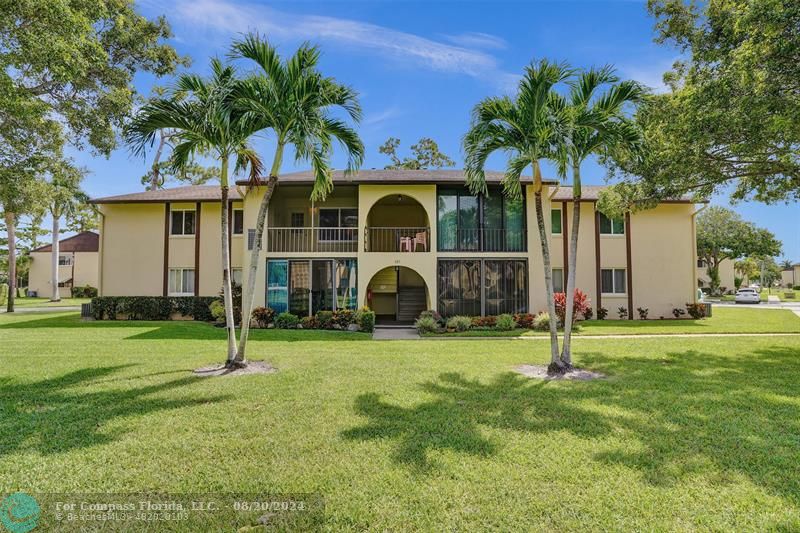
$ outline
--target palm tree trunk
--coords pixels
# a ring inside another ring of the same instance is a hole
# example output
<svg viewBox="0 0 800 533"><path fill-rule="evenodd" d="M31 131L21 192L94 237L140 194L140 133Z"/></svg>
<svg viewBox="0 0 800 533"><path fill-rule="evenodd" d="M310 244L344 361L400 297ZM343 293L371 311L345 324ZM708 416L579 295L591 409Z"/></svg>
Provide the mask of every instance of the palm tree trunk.
<svg viewBox="0 0 800 533"><path fill-rule="evenodd" d="M573 216L569 250L568 267L568 275L565 299L566 306L563 343L561 359L563 364L566 368L572 368L571 357L571 338L574 310L574 297L576 281L577 257L578 240L580 220L581 180L580 175L580 170L578 166L573 166Z"/></svg>
<svg viewBox="0 0 800 533"><path fill-rule="evenodd" d="M257 216L255 231L255 240L250 256L250 262L248 267L247 286L243 289L242 304L242 323L238 350L236 361L243 364L246 362L246 348L249 336L250 322L254 298L255 286L260 254L262 247L263 235L271 199L278 181L278 175L282 161L284 146L279 142L277 146L265 193L262 199Z"/></svg>
<svg viewBox="0 0 800 533"><path fill-rule="evenodd" d="M60 221L56 210L52 214L51 261L51 283L52 289L50 301L56 302L60 301L59 278L59 245Z"/></svg>
<svg viewBox="0 0 800 533"><path fill-rule="evenodd" d="M16 295L16 255L15 214L6 210L5 215L6 228L8 247L8 282L9 288L7 306L7 312L14 312L14 307Z"/></svg>
<svg viewBox="0 0 800 533"><path fill-rule="evenodd" d="M158 147L155 152L152 167L152 173L150 186L150 190L158 190L161 185L159 164L164 147L166 143L166 137L163 130L160 130L160 139Z"/></svg>
<svg viewBox="0 0 800 533"><path fill-rule="evenodd" d="M542 254L547 303L547 307L550 318L551 362L548 367L548 371L555 372L563 372L562 366L559 355L557 328L554 300L554 293L551 260L549 248L549 242L544 220L542 201L542 190L541 185L537 185L534 194L534 200ZM533 163L536 169L537 163Z"/></svg>
<svg viewBox="0 0 800 533"><path fill-rule="evenodd" d="M223 281L223 298L225 310L226 322L226 328L228 336L227 341L227 353L226 366L235 366L234 362L236 354L236 335L234 319L232 293L230 270L230 254L229 241L228 218L229 209L228 200L228 185L227 181L228 165L228 161L227 157L222 157L221 180L221 250Z"/></svg>

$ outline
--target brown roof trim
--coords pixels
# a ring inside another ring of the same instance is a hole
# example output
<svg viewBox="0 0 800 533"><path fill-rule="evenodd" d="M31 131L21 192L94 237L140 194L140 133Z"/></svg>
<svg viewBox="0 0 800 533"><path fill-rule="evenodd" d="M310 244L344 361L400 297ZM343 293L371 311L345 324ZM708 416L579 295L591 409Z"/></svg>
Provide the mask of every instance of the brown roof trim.
<svg viewBox="0 0 800 533"><path fill-rule="evenodd" d="M59 252L99 252L99 234L92 231L85 231L59 241ZM32 250L31 253L36 252L52 252L52 244L47 244Z"/></svg>

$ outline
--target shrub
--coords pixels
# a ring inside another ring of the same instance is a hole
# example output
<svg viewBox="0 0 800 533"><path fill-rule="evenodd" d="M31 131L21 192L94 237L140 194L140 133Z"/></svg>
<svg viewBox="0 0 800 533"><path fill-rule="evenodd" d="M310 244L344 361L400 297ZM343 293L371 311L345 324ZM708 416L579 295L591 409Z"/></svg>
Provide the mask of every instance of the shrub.
<svg viewBox="0 0 800 533"><path fill-rule="evenodd" d="M266 307L258 307L253 310L251 317L256 323L258 328L267 328L273 321L275 317L275 312L273 309Z"/></svg>
<svg viewBox="0 0 800 533"><path fill-rule="evenodd" d="M472 327L489 328L494 328L496 324L498 317L494 316L488 316L482 317L478 316L472 318Z"/></svg>
<svg viewBox="0 0 800 533"><path fill-rule="evenodd" d="M539 331L548 331L550 327L550 315L546 312L542 312L536 316L534 320L532 325L534 330Z"/></svg>
<svg viewBox="0 0 800 533"><path fill-rule="evenodd" d="M583 314L583 313L588 306L590 301L586 294L579 289L575 289L573 296L573 324L578 316ZM566 294L562 292L554 294L555 309L559 324L564 325L566 314Z"/></svg>
<svg viewBox="0 0 800 533"><path fill-rule="evenodd" d="M638 307L637 310L638 315L640 320L646 320L648 315L649 309L647 308Z"/></svg>
<svg viewBox="0 0 800 533"><path fill-rule="evenodd" d="M795 285L794 287L793 285L793 290L797 290L800 291L800 285Z"/></svg>
<svg viewBox="0 0 800 533"><path fill-rule="evenodd" d="M315 316L306 316L301 318L300 323L303 329L318 329L319 325Z"/></svg>
<svg viewBox="0 0 800 533"><path fill-rule="evenodd" d="M608 312L607 308L601 307L597 309L597 316L598 320L603 320L607 317L608 313Z"/></svg>
<svg viewBox="0 0 800 533"><path fill-rule="evenodd" d="M440 325L444 325L444 321L441 315L438 311L434 310L426 310L421 312L418 318L428 317L432 318Z"/></svg>
<svg viewBox="0 0 800 533"><path fill-rule="evenodd" d="M705 317L705 304L697 303L687 303L686 308L689 315L694 319L700 319Z"/></svg>
<svg viewBox="0 0 800 533"><path fill-rule="evenodd" d="M232 283L232 288L231 292L233 307L234 324L238 325L241 323L242 315L241 317L242 301L242 286L236 283ZM224 296L221 290L218 297L224 301Z"/></svg>
<svg viewBox="0 0 800 533"><path fill-rule="evenodd" d="M591 320L593 317L593 310L591 306L587 306L583 313L582 313L584 320Z"/></svg>
<svg viewBox="0 0 800 533"><path fill-rule="evenodd" d="M472 325L472 321L471 317L458 315L449 318L446 324L448 329L453 329L459 332L467 331Z"/></svg>
<svg viewBox="0 0 800 533"><path fill-rule="evenodd" d="M6 283L2 283L1 285L0 283L0 306L8 304L7 303L9 293L9 289L7 284Z"/></svg>
<svg viewBox="0 0 800 533"><path fill-rule="evenodd" d="M514 317L510 314L500 314L496 319L496 329L502 331L510 331L516 328L516 323Z"/></svg>
<svg viewBox="0 0 800 533"><path fill-rule="evenodd" d="M225 322L225 310L223 301L219 300L215 300L210 304L209 309L212 316L217 322L221 323Z"/></svg>
<svg viewBox="0 0 800 533"><path fill-rule="evenodd" d="M535 315L530 313L519 313L514 315L514 319L518 327L526 329L531 329L533 325L535 319Z"/></svg>
<svg viewBox="0 0 800 533"><path fill-rule="evenodd" d="M317 311L316 318L319 328L324 329L332 329L333 325L333 312L326 310Z"/></svg>
<svg viewBox="0 0 800 533"><path fill-rule="evenodd" d="M291 329L296 327L300 323L299 317L289 312L281 312L275 319L275 324L276 328L281 329Z"/></svg>
<svg viewBox="0 0 800 533"><path fill-rule="evenodd" d="M332 319L333 324L338 327L342 329L347 329L348 326L355 323L355 311L348 309L341 309L333 312Z"/></svg>
<svg viewBox="0 0 800 533"><path fill-rule="evenodd" d="M367 307L363 307L357 311L356 316L356 322L359 326L362 331L366 332L370 332L374 331L376 317L374 311L373 311Z"/></svg>
<svg viewBox="0 0 800 533"><path fill-rule="evenodd" d="M432 333L438 331L439 327L439 323L430 315L421 315L415 322L415 327L419 333Z"/></svg>
<svg viewBox="0 0 800 533"><path fill-rule="evenodd" d="M680 318L684 316L686 312L684 309L680 308L674 308L672 311L673 316L676 318Z"/></svg>
<svg viewBox="0 0 800 533"><path fill-rule="evenodd" d="M81 287L71 287L71 296L74 298L93 298L98 296L98 289L88 284Z"/></svg>
<svg viewBox="0 0 800 533"><path fill-rule="evenodd" d="M628 317L628 311L626 307L622 306L619 306L617 312L620 319L624 319Z"/></svg>

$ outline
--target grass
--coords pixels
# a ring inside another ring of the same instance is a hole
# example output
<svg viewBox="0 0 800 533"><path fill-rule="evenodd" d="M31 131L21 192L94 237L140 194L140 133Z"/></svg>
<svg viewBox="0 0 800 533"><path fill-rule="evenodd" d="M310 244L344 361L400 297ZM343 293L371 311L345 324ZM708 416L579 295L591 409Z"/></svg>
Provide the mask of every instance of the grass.
<svg viewBox="0 0 800 533"><path fill-rule="evenodd" d="M597 320L581 321L576 336L585 335L618 335L730 333L800 333L800 318L790 310L764 310L749 308L714 308L712 317L700 320L682 319L678 320L672 319L639 321L613 320ZM426 337L485 337L548 336L548 332L516 329L512 331L474 330L463 332L452 332L441 334L427 334Z"/></svg>
<svg viewBox="0 0 800 533"><path fill-rule="evenodd" d="M29 297L17 297L15 300L15 306L22 307L47 307L70 306L78 306L84 303L88 303L92 300L89 298L63 298L58 302L51 302L49 298L39 297L35 298Z"/></svg>
<svg viewBox="0 0 800 533"><path fill-rule="evenodd" d="M279 369L276 374L204 379L192 377L190 370L220 360L224 351L224 331L200 323L80 322L75 314L0 315L0 468L0 483L6 492L181 492L318 493L325 499L324 530L776 530L800 530L800 342L795 338L575 339L576 363L606 373L609 379L591 382L536 382L512 373L514 365L547 362L547 343L375 341L360 333L256 330L250 357L267 359ZM199 530L237 529L210 513Z"/></svg>

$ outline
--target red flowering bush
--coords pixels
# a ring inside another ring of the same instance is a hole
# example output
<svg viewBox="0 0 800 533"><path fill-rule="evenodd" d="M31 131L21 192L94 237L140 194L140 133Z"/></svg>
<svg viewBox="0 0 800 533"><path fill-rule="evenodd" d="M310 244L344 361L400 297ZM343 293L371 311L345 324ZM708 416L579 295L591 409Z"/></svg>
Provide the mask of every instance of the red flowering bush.
<svg viewBox="0 0 800 533"><path fill-rule="evenodd" d="M590 299L579 289L575 289L573 301L573 324L577 319L577 317L583 315L590 306ZM565 322L566 310L566 294L562 292L554 294L554 299L556 314L559 324L563 327Z"/></svg>
<svg viewBox="0 0 800 533"><path fill-rule="evenodd" d="M533 326L534 320L536 317L536 315L529 313L519 313L514 315L514 319L516 323L519 328L527 329L531 329Z"/></svg>

